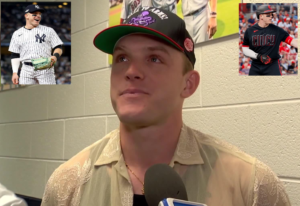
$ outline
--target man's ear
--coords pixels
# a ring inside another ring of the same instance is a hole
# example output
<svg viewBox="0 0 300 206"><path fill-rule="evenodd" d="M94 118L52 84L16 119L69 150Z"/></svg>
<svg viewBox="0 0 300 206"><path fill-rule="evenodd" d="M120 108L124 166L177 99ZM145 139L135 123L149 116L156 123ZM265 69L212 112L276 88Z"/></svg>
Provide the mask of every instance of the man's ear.
<svg viewBox="0 0 300 206"><path fill-rule="evenodd" d="M196 90L198 88L200 81L200 76L198 72L199 71L193 70L191 71L190 71L184 75L185 81L185 87L183 89L181 93L181 97L186 98L190 97Z"/></svg>

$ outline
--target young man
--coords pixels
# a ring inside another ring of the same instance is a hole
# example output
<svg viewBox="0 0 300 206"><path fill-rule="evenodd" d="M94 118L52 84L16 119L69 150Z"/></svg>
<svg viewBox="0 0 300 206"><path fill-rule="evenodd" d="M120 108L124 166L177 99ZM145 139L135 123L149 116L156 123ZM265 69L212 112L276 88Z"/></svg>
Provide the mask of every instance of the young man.
<svg viewBox="0 0 300 206"><path fill-rule="evenodd" d="M86 148L55 170L48 181L41 206L68 206L72 205L105 206L143 206L147 205L144 195L144 174L150 166L160 163L168 164L181 176L186 187L189 201L204 203L210 206L257 206L261 205L284 206L290 206L289 200L280 181L272 171L264 164L233 146L220 140L190 128L182 122L182 110L184 99L192 95L199 85L199 73L194 70L195 61L194 46L192 39L185 28L183 20L171 12L166 11L151 7L146 7L134 14L121 25L112 27L100 32L94 39L94 45L104 52L113 55L113 62L111 72L111 83L110 94L113 107L120 121L119 129L113 131L92 145Z"/></svg>
<svg viewBox="0 0 300 206"><path fill-rule="evenodd" d="M271 7L267 5L260 5L257 10L257 18L259 19L258 23L251 27L247 29L244 38L243 47L243 51L245 55L253 59L250 70L249 75L281 75L280 69L279 58L280 58L279 51L279 46L282 40L286 43L295 47L299 47L298 46L297 40L290 37L288 33L282 29L272 24L272 15L275 11L271 9Z"/></svg>
<svg viewBox="0 0 300 206"><path fill-rule="evenodd" d="M40 23L44 10L37 5L30 5L26 7L25 12L26 25L15 31L10 42L9 51L12 52L12 61L11 59L13 73L12 80L13 84L31 85L32 84L56 84L53 64L57 61L62 54L62 45L63 43L53 29L49 27L40 25ZM51 57L51 68L43 70L39 70L35 71L33 66L31 60L40 58L43 57ZM20 75L20 80L18 74L18 70L21 61L23 63ZM52 49L54 50L51 56Z"/></svg>

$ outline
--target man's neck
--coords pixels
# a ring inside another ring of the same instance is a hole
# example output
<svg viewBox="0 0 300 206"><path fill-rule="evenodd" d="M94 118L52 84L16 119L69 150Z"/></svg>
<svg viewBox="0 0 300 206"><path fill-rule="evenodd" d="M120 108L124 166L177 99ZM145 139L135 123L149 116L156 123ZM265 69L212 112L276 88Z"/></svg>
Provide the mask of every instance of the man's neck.
<svg viewBox="0 0 300 206"><path fill-rule="evenodd" d="M180 134L182 126L182 120L180 115L180 118L171 118L164 123L157 125L153 125L146 127L137 129L133 129L126 125L121 123L120 126L120 130L121 146L124 159L126 163L130 168L134 168L138 172L144 173L148 168L155 164L163 163L168 164L170 163L174 155Z"/></svg>
<svg viewBox="0 0 300 206"><path fill-rule="evenodd" d="M29 30L34 29L32 28L36 28L36 27L28 23L26 23L25 28Z"/></svg>
<svg viewBox="0 0 300 206"><path fill-rule="evenodd" d="M265 28L269 26L269 24L264 23L266 22L260 21L259 20L258 24L260 27Z"/></svg>

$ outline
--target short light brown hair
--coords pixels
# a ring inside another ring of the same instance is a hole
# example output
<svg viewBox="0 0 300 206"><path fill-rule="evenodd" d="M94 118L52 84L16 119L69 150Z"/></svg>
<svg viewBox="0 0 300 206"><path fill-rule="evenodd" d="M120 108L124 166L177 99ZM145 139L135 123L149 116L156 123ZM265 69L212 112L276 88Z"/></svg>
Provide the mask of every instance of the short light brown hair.
<svg viewBox="0 0 300 206"><path fill-rule="evenodd" d="M190 71L194 70L192 63L190 61L184 53L182 54L183 58L183 75L184 75Z"/></svg>

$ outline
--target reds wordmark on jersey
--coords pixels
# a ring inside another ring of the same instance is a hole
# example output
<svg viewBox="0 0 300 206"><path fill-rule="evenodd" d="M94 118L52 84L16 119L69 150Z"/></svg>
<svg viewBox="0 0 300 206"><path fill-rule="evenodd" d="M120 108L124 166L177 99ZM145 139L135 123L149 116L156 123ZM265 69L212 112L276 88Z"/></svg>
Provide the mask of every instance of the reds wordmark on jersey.
<svg viewBox="0 0 300 206"><path fill-rule="evenodd" d="M289 34L281 28L272 24L271 24L264 28L260 27L256 22L256 24L246 30L244 38L243 46L248 48L259 54L263 54L267 55L274 61L280 58L279 51L279 47L281 42L285 42L289 44L290 44L293 38L289 36ZM260 60L254 59L253 58L253 62L261 64Z"/></svg>

